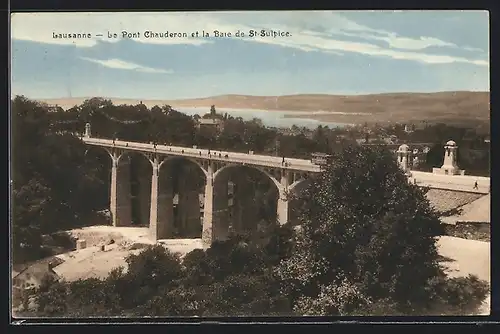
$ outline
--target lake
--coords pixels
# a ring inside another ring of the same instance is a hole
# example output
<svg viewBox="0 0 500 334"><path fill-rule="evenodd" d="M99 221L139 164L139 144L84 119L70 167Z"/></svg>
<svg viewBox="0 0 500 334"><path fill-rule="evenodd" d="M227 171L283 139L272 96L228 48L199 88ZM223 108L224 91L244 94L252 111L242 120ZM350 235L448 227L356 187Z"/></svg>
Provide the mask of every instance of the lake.
<svg viewBox="0 0 500 334"><path fill-rule="evenodd" d="M285 117L285 115L301 114L307 114L310 112L303 111L284 111L282 110L278 111L274 110L270 111L266 110L252 109L222 108L215 108L220 115L226 113L234 117L240 117L245 120L250 120L254 118L261 119L264 125L271 127L284 127L288 128L293 125L314 129L319 125L328 126L331 128L336 127L341 127L348 124L328 122L305 118L301 118ZM177 107L173 106L173 109L191 116L197 114L201 116L209 112L210 108L206 107ZM309 113L314 115L314 111Z"/></svg>

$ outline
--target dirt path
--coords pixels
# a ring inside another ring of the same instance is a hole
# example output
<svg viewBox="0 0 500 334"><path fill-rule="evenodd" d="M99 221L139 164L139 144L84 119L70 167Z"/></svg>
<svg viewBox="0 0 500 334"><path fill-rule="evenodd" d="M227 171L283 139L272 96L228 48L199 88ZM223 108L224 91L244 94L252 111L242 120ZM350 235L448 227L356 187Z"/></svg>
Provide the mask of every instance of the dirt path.
<svg viewBox="0 0 500 334"><path fill-rule="evenodd" d="M440 255L449 259L445 264L448 269L447 271L450 277L455 277L466 276L470 274L476 275L481 279L488 281L491 285L490 266L490 243L481 241L471 240L447 236L443 236L438 240L437 244ZM479 312L482 315L490 315L490 296L488 295Z"/></svg>
<svg viewBox="0 0 500 334"><path fill-rule="evenodd" d="M138 254L145 246L155 244L148 237L148 228L121 227L101 226L94 226L69 231L73 237L86 240L86 248L62 254L57 256L65 262L54 268L55 272L66 280L70 281L89 278L93 277L98 278L105 278L111 270L120 266L127 268L125 258L131 254ZM201 239L177 239L175 240L163 240L159 242L172 251L178 253L182 256L196 248L202 248ZM109 244L112 238L113 243ZM100 249L104 245L104 250Z"/></svg>

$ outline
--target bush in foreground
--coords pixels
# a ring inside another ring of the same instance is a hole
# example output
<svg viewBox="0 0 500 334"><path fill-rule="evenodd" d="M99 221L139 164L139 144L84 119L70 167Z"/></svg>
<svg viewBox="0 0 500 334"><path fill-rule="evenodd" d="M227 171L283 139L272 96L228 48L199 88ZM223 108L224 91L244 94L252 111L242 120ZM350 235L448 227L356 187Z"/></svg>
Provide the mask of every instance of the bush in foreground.
<svg viewBox="0 0 500 334"><path fill-rule="evenodd" d="M302 315L317 311L321 314L342 315L384 309L384 305L391 305L393 314L407 314L424 313L429 310L436 295L454 305L458 302L433 285L433 281L443 276L435 243L436 238L444 233L437 215L431 208L422 190L411 184L398 166L391 152L387 150L353 146L333 155L334 164L327 167L320 177L314 180L302 196L301 221L301 232L296 235L292 256L282 261L275 271L281 281L282 293L289 295L294 309ZM473 295L482 296L482 290L461 291L469 296Z"/></svg>
<svg viewBox="0 0 500 334"><path fill-rule="evenodd" d="M301 294L283 294L284 284L274 275L270 267L265 267L259 272L249 273L240 268L214 278L198 280L200 271L212 271L209 267L216 256L223 255L196 250L186 255L184 264L180 267L181 261L162 246L151 249L147 249L134 257L136 264L149 263L142 267L136 267L133 274L124 271L120 268L114 271L104 280L92 278L73 282L46 282L35 293L37 308L34 316L58 316L87 317L118 316L214 316L282 315L337 315L470 314L478 307L488 292L488 285L474 277L446 279L445 275L432 279L426 287L429 297L426 307L415 308L409 311L402 312L398 303L392 298L374 298L363 291L363 284L340 276L333 283L321 285L317 294L313 295ZM152 268L155 273L154 283L144 278ZM197 266L204 263L206 267ZM178 268L182 268L179 276ZM173 268L167 269L167 264Z"/></svg>

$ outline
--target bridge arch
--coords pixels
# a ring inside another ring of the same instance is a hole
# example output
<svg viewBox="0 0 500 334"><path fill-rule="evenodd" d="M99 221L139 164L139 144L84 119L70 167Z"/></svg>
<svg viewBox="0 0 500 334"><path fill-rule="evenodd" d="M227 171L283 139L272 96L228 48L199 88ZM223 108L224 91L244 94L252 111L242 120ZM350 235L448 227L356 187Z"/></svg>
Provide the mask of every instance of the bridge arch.
<svg viewBox="0 0 500 334"><path fill-rule="evenodd" d="M92 150L98 150L102 151L104 150L108 155L111 160L112 163L114 159L114 158L112 150L106 147L90 145L87 145L87 148L85 153L87 156L87 152L88 152Z"/></svg>
<svg viewBox="0 0 500 334"><path fill-rule="evenodd" d="M160 192L159 201L161 201L160 206L168 210L168 218L163 222L168 225L168 238L200 238L202 234L202 224L203 218L202 201L208 173L197 160L182 156L164 156L159 165L159 188Z"/></svg>
<svg viewBox="0 0 500 334"><path fill-rule="evenodd" d="M121 151L116 161L119 181L119 185L126 194L127 202L129 206L130 216L130 221L128 225L147 227L150 223L151 192L153 164L149 155L139 151ZM126 203L124 199L122 203Z"/></svg>
<svg viewBox="0 0 500 334"><path fill-rule="evenodd" d="M307 186L307 184L311 182L311 179L309 178L300 178L292 183L288 188L289 191L299 191L305 187Z"/></svg>
<svg viewBox="0 0 500 334"><path fill-rule="evenodd" d="M239 168L244 167L253 169L258 171L267 176L272 182L276 187L279 193L281 193L283 189L281 184L277 179L264 169L260 167L252 165L230 164L227 165L217 170L213 175L213 182L215 183L217 179L218 176L223 174L226 171L232 168Z"/></svg>
<svg viewBox="0 0 500 334"><path fill-rule="evenodd" d="M125 150L127 151L122 151L119 155L117 161L118 164L122 158L125 157L131 157L135 155L137 156L138 155L144 157L150 164L152 168L153 166L153 162L148 154L145 153L140 151L129 151ZM112 154L111 156L113 157Z"/></svg>
<svg viewBox="0 0 500 334"><path fill-rule="evenodd" d="M101 181L98 187L103 190L96 193L99 198L95 198L94 200L98 201L100 206L99 210L108 210L110 205L110 195L111 175L111 171L113 163L112 157L107 150L101 148L103 147L89 145L85 148L84 157L83 157L86 168L94 169L97 177Z"/></svg>
<svg viewBox="0 0 500 334"><path fill-rule="evenodd" d="M199 167L205 176L206 179L208 176L208 172L203 166L200 162L195 159L189 158L191 157L179 156L167 156L166 158L162 160L159 167L161 168L162 164L163 166L164 164L174 160L181 160L188 161L192 163L193 163Z"/></svg>
<svg viewBox="0 0 500 334"><path fill-rule="evenodd" d="M284 188L272 174L262 168L251 165L235 164L229 164L217 170L214 174L212 182L213 186L213 219L212 224L214 240L225 240L231 235L242 233L246 233L252 230L256 230L269 224L276 222L277 216L277 207L284 190ZM228 172L240 169L246 169L246 171L231 173Z"/></svg>

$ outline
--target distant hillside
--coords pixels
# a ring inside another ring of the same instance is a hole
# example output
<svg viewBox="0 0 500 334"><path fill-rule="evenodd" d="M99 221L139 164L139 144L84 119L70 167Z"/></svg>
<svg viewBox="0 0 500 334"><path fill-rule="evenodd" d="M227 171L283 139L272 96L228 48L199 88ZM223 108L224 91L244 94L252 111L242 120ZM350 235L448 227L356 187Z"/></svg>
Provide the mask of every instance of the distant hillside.
<svg viewBox="0 0 500 334"><path fill-rule="evenodd" d="M412 122L425 121L429 122L476 123L489 122L490 114L490 92L461 92L417 93L396 93L365 95L326 95L320 94L273 96L227 95L185 100L143 100L143 103L149 107L156 105L170 104L174 107L208 107L212 105L221 108L261 109L272 111L276 110L287 111L302 111L302 113L291 113L290 117L301 117L333 122L349 123L372 122ZM86 98L72 98L70 99L48 99L43 101L52 104L57 104L66 109L81 102ZM137 104L141 100L133 99L109 98L116 104Z"/></svg>

